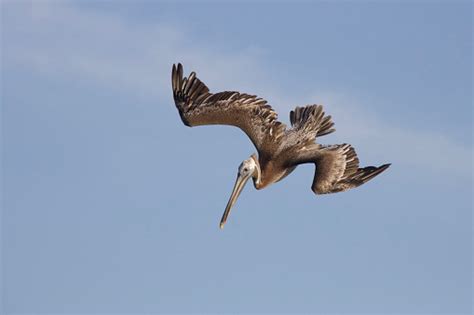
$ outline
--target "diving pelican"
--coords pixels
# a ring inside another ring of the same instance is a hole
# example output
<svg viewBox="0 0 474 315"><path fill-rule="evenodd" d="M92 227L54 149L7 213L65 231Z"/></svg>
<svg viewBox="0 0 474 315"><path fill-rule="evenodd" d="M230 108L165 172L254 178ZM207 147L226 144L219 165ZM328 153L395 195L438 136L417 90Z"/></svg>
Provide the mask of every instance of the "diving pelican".
<svg viewBox="0 0 474 315"><path fill-rule="evenodd" d="M252 178L255 188L259 190L281 180L291 173L299 164L312 163L317 165L311 189L316 194L323 194L340 192L360 186L386 170L391 164L385 164L378 167L372 166L359 168L359 160L353 147L349 144L322 145L315 142L316 138L329 134L335 131L331 116L326 116L321 105L310 105L303 107L296 107L290 114L291 128L287 129L285 125L277 120L277 114L266 101L256 96L233 91L226 91L212 94L204 83L199 80L194 71L187 77L183 77L183 66L179 63L172 66L172 85L174 101L182 121L188 127L203 125L227 125L236 126L246 133L256 148L258 154L253 154L240 164L234 187L220 222L220 229L224 227L231 209L247 181Z"/></svg>

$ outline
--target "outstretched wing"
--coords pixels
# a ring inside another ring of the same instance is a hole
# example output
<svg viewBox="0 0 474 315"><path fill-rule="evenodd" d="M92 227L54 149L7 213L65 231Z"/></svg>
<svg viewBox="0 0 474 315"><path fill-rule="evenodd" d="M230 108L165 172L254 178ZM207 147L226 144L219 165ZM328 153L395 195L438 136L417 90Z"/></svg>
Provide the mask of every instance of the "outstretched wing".
<svg viewBox="0 0 474 315"><path fill-rule="evenodd" d="M391 164L385 164L379 167L371 166L359 168L359 161L356 153L354 149L351 145L347 144L328 146L322 146L316 144L307 148L300 150L297 157L293 161L298 164L307 163L316 163L316 170L312 186L312 190L317 194L324 194L345 191L349 189L357 187L365 183L381 173L388 168Z"/></svg>
<svg viewBox="0 0 474 315"><path fill-rule="evenodd" d="M277 120L277 114L266 101L253 95L245 94L233 91L227 91L214 94L210 93L208 87L195 76L197 75L193 72L187 77L183 77L183 68L180 62L177 66L173 65L172 72L172 84L174 100L182 120L184 124L188 126L211 125L215 124L236 126L243 130L251 140L260 154L270 153L274 152L284 133L286 126Z"/></svg>

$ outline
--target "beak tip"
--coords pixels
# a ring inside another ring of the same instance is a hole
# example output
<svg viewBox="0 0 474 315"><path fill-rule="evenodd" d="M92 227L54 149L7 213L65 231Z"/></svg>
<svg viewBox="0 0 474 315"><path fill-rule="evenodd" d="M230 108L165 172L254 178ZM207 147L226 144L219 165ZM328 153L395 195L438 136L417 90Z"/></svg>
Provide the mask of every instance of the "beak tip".
<svg viewBox="0 0 474 315"><path fill-rule="evenodd" d="M222 230L224 228L224 224L222 221L219 226L220 229Z"/></svg>

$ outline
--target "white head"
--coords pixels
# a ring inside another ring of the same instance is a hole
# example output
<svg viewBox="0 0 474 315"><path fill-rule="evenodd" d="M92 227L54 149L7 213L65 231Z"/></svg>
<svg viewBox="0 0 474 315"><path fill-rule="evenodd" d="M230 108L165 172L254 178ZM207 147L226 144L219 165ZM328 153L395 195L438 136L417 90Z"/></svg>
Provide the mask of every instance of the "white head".
<svg viewBox="0 0 474 315"><path fill-rule="evenodd" d="M257 167L255 160L251 157L242 162L239 167L238 170L238 174L243 177L247 177L248 176L253 175Z"/></svg>
<svg viewBox="0 0 474 315"><path fill-rule="evenodd" d="M223 228L231 209L241 192L247 181L248 181L252 176L257 183L260 179L260 169L257 163L256 156L252 155L251 157L243 161L240 165L238 169L237 179L236 180L232 193L228 202L220 223L220 228Z"/></svg>

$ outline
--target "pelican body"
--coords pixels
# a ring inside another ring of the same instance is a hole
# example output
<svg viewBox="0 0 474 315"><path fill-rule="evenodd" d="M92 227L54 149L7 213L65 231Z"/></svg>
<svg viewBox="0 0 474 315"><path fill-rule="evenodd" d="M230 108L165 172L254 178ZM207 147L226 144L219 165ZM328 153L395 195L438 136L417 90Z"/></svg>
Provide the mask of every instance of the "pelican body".
<svg viewBox="0 0 474 315"><path fill-rule="evenodd" d="M224 227L231 210L247 181L252 178L255 188L259 190L283 179L293 171L299 164L312 163L316 165L316 170L311 188L315 194L324 194L344 191L362 185L387 169L391 164L385 164L378 167L372 166L359 168L359 160L353 147L349 144L325 145L316 143L316 138L329 134L335 131L331 116L325 115L322 105L309 105L296 108L290 112L291 129L277 119L277 114L266 101L256 96L232 91L228 91L212 94L204 83L199 80L193 71L188 77L183 77L183 66L179 64L172 67L172 85L174 101L183 123L190 127L202 125L229 125L237 127L244 131L258 150L240 164L235 184L220 223L220 229Z"/></svg>

